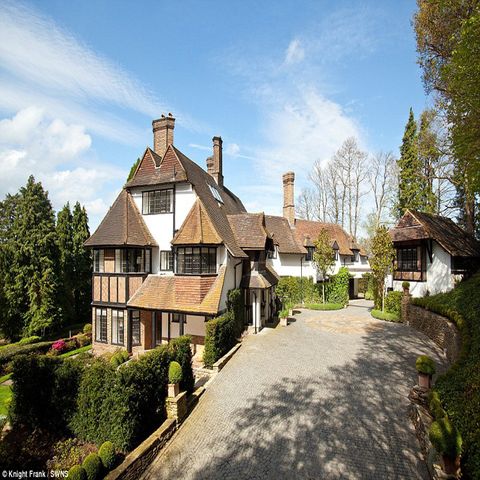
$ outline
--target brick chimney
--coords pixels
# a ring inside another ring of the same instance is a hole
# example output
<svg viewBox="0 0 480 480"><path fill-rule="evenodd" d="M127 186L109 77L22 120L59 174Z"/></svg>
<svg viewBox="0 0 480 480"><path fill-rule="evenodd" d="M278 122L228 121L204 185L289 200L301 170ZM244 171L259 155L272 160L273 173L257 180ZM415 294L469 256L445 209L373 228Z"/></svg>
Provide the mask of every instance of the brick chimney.
<svg viewBox="0 0 480 480"><path fill-rule="evenodd" d="M162 159L168 147L168 146L174 142L174 133L175 119L170 112L167 117L162 114L160 119L154 120L153 119L152 123L154 142L154 150Z"/></svg>
<svg viewBox="0 0 480 480"><path fill-rule="evenodd" d="M207 170L210 175L214 178L216 182L219 186L223 186L223 165L222 144L223 142L220 136L216 136L212 138L213 144L213 156L207 158L206 162L207 164Z"/></svg>
<svg viewBox="0 0 480 480"><path fill-rule="evenodd" d="M284 196L283 215L289 222L290 226L294 226L295 211L294 204L294 182L295 176L294 172L288 172L283 175L283 192Z"/></svg>

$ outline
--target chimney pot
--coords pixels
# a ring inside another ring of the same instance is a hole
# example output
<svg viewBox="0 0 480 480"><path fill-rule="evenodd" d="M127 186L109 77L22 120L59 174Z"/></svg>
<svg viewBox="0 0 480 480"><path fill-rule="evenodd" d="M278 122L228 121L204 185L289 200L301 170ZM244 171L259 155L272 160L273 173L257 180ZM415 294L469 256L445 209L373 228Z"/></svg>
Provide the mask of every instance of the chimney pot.
<svg viewBox="0 0 480 480"><path fill-rule="evenodd" d="M283 216L288 220L291 227L293 227L295 219L294 196L294 182L295 176L294 172L288 172L283 175L283 194L284 198L283 211Z"/></svg>
<svg viewBox="0 0 480 480"><path fill-rule="evenodd" d="M167 118L163 113L160 119L154 120L152 121L152 125L154 141L154 150L162 159L169 145L174 143L174 133L175 119L170 112Z"/></svg>

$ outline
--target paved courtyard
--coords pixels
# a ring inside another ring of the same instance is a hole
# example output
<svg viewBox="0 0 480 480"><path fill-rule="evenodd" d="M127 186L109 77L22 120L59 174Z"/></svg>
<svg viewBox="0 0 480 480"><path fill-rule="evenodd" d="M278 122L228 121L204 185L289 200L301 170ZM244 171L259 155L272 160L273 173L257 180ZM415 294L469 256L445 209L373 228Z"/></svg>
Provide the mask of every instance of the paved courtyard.
<svg viewBox="0 0 480 480"><path fill-rule="evenodd" d="M439 365L444 361L441 353L428 338L404 325L374 320L369 315L366 301L354 301L348 309L331 312L300 311L289 326L263 330L260 334L247 337L239 351L209 386L200 403L143 476L147 479L424 479L426 473L418 451L417 441L407 415L408 400L407 395L416 378L414 365L417 355L425 353L431 355Z"/></svg>

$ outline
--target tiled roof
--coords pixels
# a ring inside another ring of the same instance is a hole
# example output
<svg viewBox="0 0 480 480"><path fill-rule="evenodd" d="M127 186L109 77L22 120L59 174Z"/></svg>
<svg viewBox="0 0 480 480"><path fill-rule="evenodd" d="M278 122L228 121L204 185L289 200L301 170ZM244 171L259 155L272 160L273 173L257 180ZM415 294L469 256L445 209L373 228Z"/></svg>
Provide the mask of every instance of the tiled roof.
<svg viewBox="0 0 480 480"><path fill-rule="evenodd" d="M153 185L165 183L173 183L187 180L187 175L182 165L172 149L168 148L163 159L152 150L147 147L133 177L124 187L132 187Z"/></svg>
<svg viewBox="0 0 480 480"><path fill-rule="evenodd" d="M436 241L448 252L453 256L468 257L480 257L480 243L456 224L450 219L445 217L419 212L411 210L407 210L394 229L390 230L390 234L394 242L399 242L423 239L432 239Z"/></svg>
<svg viewBox="0 0 480 480"><path fill-rule="evenodd" d="M243 214L228 215L228 219L237 243L242 249L253 250L261 250L265 249L266 239L269 236L265 228L265 217L263 213L241 213Z"/></svg>
<svg viewBox="0 0 480 480"><path fill-rule="evenodd" d="M306 250L303 245L298 243L286 218L278 216L273 216L265 215L265 221L266 229L273 239L274 243L278 245L278 249L280 253L286 253L305 254Z"/></svg>
<svg viewBox="0 0 480 480"><path fill-rule="evenodd" d="M145 281L128 302L127 306L136 308L191 313L199 313L209 315L215 315L219 312L220 301L225 279L225 269L223 265L216 276L171 276L149 275Z"/></svg>
<svg viewBox="0 0 480 480"><path fill-rule="evenodd" d="M341 255L353 255L353 249L358 249L362 255L366 254L362 248L353 242L352 238L346 233L340 225L315 221L311 221L295 219L295 226L294 230L297 241L303 245L313 246L313 244L317 239L322 229L323 230L327 230L333 245L336 240Z"/></svg>
<svg viewBox="0 0 480 480"><path fill-rule="evenodd" d="M198 197L180 228L172 241L172 245L208 244L221 244L222 240L212 223L200 199Z"/></svg>
<svg viewBox="0 0 480 480"><path fill-rule="evenodd" d="M89 247L98 246L122 246L126 245L137 246L152 246L157 245L146 225L131 196L126 190L122 190L102 221L96 230L84 244Z"/></svg>
<svg viewBox="0 0 480 480"><path fill-rule="evenodd" d="M265 270L259 271L251 271L243 276L241 282L241 288L259 288L263 289L268 288L277 284L280 278L274 269L270 265L266 264L265 266Z"/></svg>

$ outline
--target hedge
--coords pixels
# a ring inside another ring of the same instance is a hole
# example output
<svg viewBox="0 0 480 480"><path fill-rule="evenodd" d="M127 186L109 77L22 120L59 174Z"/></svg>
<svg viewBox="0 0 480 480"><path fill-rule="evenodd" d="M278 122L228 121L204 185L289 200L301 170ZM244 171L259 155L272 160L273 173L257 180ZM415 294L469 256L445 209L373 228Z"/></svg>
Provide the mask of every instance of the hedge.
<svg viewBox="0 0 480 480"><path fill-rule="evenodd" d="M400 316L394 313L390 313L386 311L382 311L377 309L372 309L370 313L372 317L381 320L393 322L399 322L400 320Z"/></svg>
<svg viewBox="0 0 480 480"><path fill-rule="evenodd" d="M392 314L396 314L399 318L401 314L401 301L403 296L402 292L396 291L391 291L386 294L385 300L385 311Z"/></svg>
<svg viewBox="0 0 480 480"><path fill-rule="evenodd" d="M51 340L46 342L39 342L35 343L23 344L17 343L6 346L0 350L0 371L3 371L8 363L12 361L16 357L20 355L24 355L32 353L42 354L47 352L50 348L53 343Z"/></svg>
<svg viewBox="0 0 480 480"><path fill-rule="evenodd" d="M204 348L203 359L205 366L211 368L216 361L224 355L235 345L236 341L234 319L232 312L228 312L223 315L207 322L206 325L205 344Z"/></svg>
<svg viewBox="0 0 480 480"><path fill-rule="evenodd" d="M80 439L99 444L109 440L120 450L128 451L152 432L165 419L165 399L167 394L168 368L171 361L177 361L182 367L183 382L186 388L193 389L193 376L191 362L190 337L179 337L167 345L163 345L143 355L137 360L129 362L117 370L111 363L101 358L94 361L91 367L85 370L80 384L76 410L71 422L72 429Z"/></svg>
<svg viewBox="0 0 480 480"><path fill-rule="evenodd" d="M349 285L350 273L346 267L341 267L336 275L332 275L329 282L327 286L327 301L330 303L335 303L343 305L347 305L349 300Z"/></svg>
<svg viewBox="0 0 480 480"><path fill-rule="evenodd" d="M83 369L83 365L74 359L62 360L52 357L37 355L20 356L14 360L12 378L13 382L12 389L13 396L9 414L12 425L24 425L32 429L45 428L62 432L68 432L68 426L76 405L76 398Z"/></svg>
<svg viewBox="0 0 480 480"><path fill-rule="evenodd" d="M462 350L459 360L443 375L438 378L434 388L438 393L442 403L451 421L461 434L463 439L462 470L466 478L480 478L480 327L480 272L471 278L458 284L455 289L447 293L421 298L412 299L412 303L447 317L456 324L462 334Z"/></svg>
<svg viewBox="0 0 480 480"><path fill-rule="evenodd" d="M281 277L275 289L276 296L281 299L283 306L290 304L299 304L303 302L314 303L319 303L322 297L321 290L321 284L314 283L312 277L296 277L288 276L286 277Z"/></svg>
<svg viewBox="0 0 480 480"><path fill-rule="evenodd" d="M313 310L339 310L344 308L344 306L340 304L330 303L324 303L326 304L318 303L315 303L311 304L305 304L305 308Z"/></svg>

